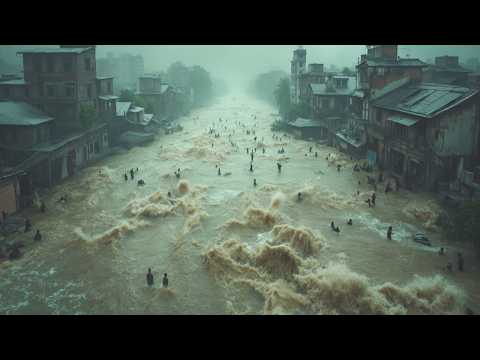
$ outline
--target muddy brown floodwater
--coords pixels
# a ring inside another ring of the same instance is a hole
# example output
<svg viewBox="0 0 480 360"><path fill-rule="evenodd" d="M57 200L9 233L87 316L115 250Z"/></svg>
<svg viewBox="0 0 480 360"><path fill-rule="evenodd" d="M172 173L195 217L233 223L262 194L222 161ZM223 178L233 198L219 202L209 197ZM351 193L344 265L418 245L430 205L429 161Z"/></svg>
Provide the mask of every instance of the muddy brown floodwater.
<svg viewBox="0 0 480 360"><path fill-rule="evenodd" d="M275 110L267 104L242 96L229 96L180 120L185 130L174 134L158 136L153 143L105 159L51 190L45 199L47 212L30 209L24 213L43 234L44 241L30 246L21 260L0 263L0 313L7 314L440 314L463 313L466 306L480 301L478 264L470 248L446 242L443 233L433 225L440 206L431 195L402 191L385 195L379 188L376 208L369 208L365 202L373 190L366 185L366 172L354 173L352 160L332 148L292 138L274 139L270 128ZM444 268L449 260L454 264L457 250L465 254L466 273L446 273ZM431 248L414 243L411 236L417 231L426 232L435 245ZM148 268L153 268L155 287L147 288L145 277ZM125 181L123 175L127 170L139 167L136 179ZM167 272L171 283L168 289L161 289L162 274ZM70 197L68 204L57 203L58 198L66 192ZM386 240L386 230L393 225L393 241ZM15 235L31 243L32 233ZM340 234L330 230L331 220L340 227ZM447 248L445 257L436 254L440 246ZM254 151L253 172L247 148ZM143 179L147 185L138 188L137 179ZM179 180L174 173L179 167L182 172ZM277 171L277 161L283 164L281 172ZM208 133L211 128L221 137ZM339 173L335 164L343 164ZM277 153L283 145L285 154ZM345 224L351 217L353 226ZM296 200L301 191L302 201Z"/></svg>

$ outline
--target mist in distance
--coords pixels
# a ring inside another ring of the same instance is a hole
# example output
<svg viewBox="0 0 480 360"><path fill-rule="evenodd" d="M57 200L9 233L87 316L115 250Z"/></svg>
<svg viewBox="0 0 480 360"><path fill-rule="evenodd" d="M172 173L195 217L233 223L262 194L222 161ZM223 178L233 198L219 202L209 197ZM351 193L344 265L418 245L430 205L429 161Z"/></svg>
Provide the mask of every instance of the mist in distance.
<svg viewBox="0 0 480 360"><path fill-rule="evenodd" d="M221 78L226 81L231 91L244 90L252 79L259 74L274 70L280 70L290 74L290 62L293 50L299 45L98 45L97 50L97 58L105 58L109 52L116 56L126 53L134 55L143 55L146 73L164 71L174 62L179 61L188 66L201 65L214 77ZM307 63L323 63L327 69L332 64L341 69L345 67L353 68L356 64L360 55L366 53L365 45L303 45L307 52ZM404 57L419 58L424 61L433 60L436 56L451 55L460 57L460 62L464 62L473 57L480 57L480 45L399 45L399 56ZM0 58L8 63L21 62L21 57L15 55L15 52L26 48L39 47L38 45L24 45L20 46L2 45L0 49Z"/></svg>

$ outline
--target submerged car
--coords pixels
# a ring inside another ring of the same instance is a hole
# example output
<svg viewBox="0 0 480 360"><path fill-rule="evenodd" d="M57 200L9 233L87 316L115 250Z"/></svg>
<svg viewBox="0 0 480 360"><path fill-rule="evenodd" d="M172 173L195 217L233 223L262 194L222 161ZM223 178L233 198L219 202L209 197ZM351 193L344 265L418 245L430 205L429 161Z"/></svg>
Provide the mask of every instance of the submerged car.
<svg viewBox="0 0 480 360"><path fill-rule="evenodd" d="M430 246L432 246L430 241L426 236L426 235L422 233L418 233L414 235L414 241L423 245Z"/></svg>

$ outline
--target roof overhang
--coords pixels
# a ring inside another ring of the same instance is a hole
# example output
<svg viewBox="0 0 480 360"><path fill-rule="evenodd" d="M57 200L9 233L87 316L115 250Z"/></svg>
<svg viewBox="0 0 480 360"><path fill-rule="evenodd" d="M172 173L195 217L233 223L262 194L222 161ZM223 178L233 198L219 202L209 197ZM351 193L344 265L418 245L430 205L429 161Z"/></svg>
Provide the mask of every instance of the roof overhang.
<svg viewBox="0 0 480 360"><path fill-rule="evenodd" d="M411 119L403 117L397 116L390 116L392 117L388 117L387 120L391 121L404 126L409 127L414 125L419 121L417 120Z"/></svg>

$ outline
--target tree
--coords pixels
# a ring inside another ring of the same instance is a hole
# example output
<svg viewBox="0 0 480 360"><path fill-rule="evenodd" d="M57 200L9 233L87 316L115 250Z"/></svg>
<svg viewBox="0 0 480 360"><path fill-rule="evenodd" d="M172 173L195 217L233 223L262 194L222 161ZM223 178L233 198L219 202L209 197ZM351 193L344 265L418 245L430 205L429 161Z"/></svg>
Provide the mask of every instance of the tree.
<svg viewBox="0 0 480 360"><path fill-rule="evenodd" d="M82 104L80 108L80 112L79 116L80 122L83 128L86 129L90 128L96 121L97 120L97 116L96 111L94 106L89 104Z"/></svg>
<svg viewBox="0 0 480 360"><path fill-rule="evenodd" d="M133 91L128 89L122 89L120 95L120 99L118 99L122 102L134 102L135 95Z"/></svg>
<svg viewBox="0 0 480 360"><path fill-rule="evenodd" d="M273 105L277 104L276 99L274 93L280 81L288 76L285 72L281 71L269 71L269 72L257 75L253 80L251 84L249 89L250 93L259 99L267 102Z"/></svg>
<svg viewBox="0 0 480 360"><path fill-rule="evenodd" d="M196 105L204 105L210 101L213 93L212 88L212 82L209 73L205 69L200 66L193 66L190 70L189 82L194 91L195 97L194 101Z"/></svg>
<svg viewBox="0 0 480 360"><path fill-rule="evenodd" d="M285 119L288 115L290 111L291 106L290 99L290 83L288 78L284 78L279 81L277 86L274 91L274 97L279 110L280 115Z"/></svg>
<svg viewBox="0 0 480 360"><path fill-rule="evenodd" d="M289 121L292 121L299 117L305 118L309 118L311 114L311 110L309 106L306 102L301 102L300 104L296 104L291 106L289 111L288 116Z"/></svg>
<svg viewBox="0 0 480 360"><path fill-rule="evenodd" d="M348 67L344 67L342 71L342 74L346 76L355 76L355 72L349 68Z"/></svg>
<svg viewBox="0 0 480 360"><path fill-rule="evenodd" d="M189 72L189 68L181 62L177 61L169 66L166 74L167 78L165 80L171 85L181 87L189 87L189 79L190 75Z"/></svg>

